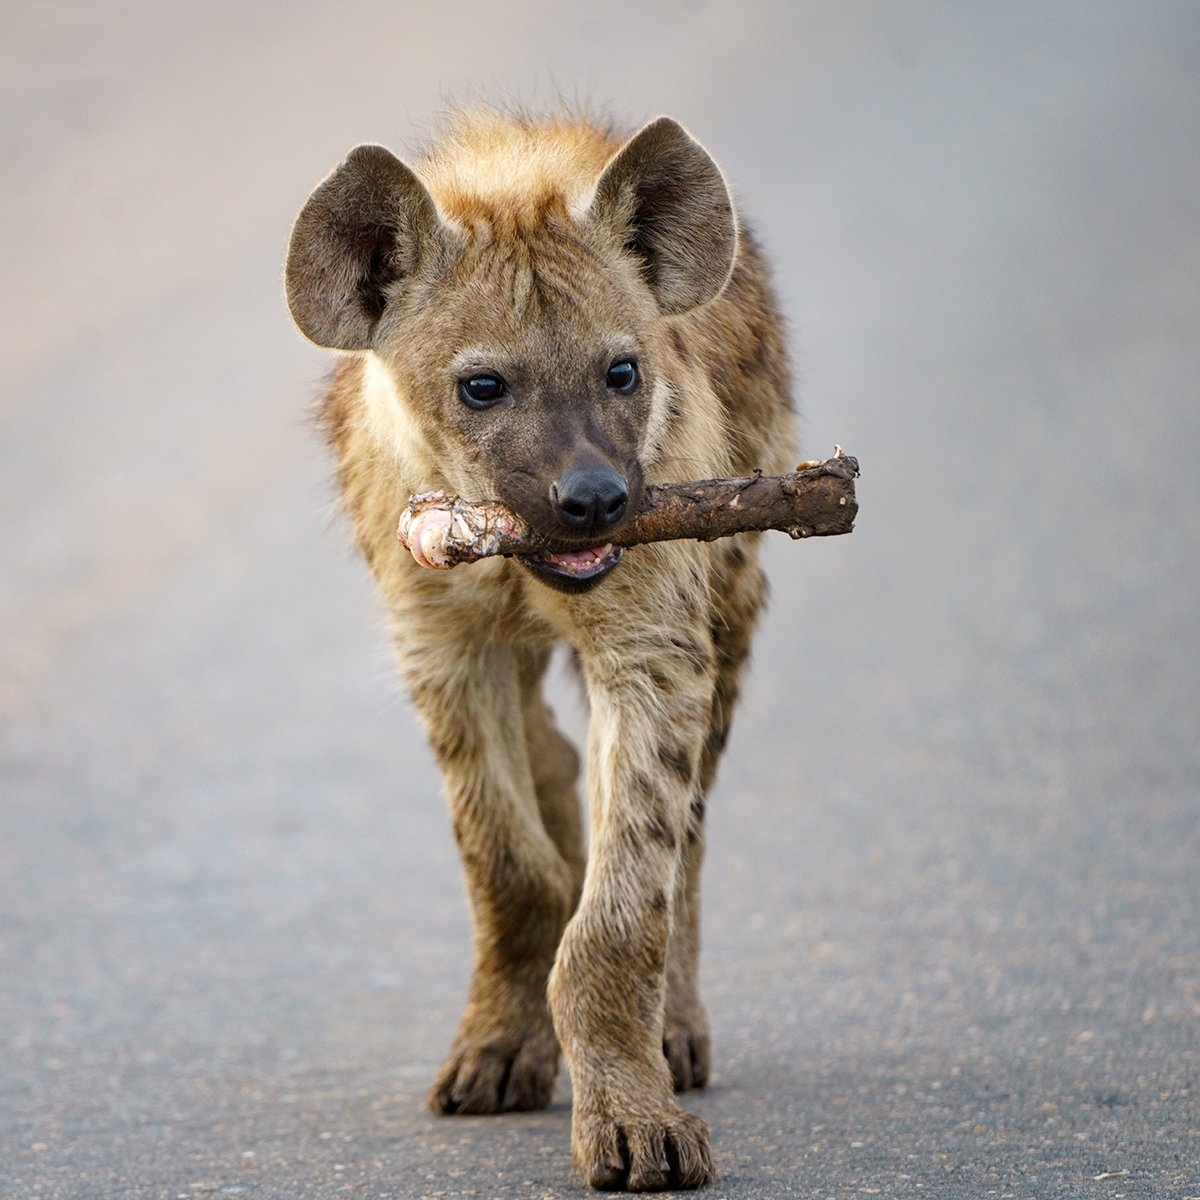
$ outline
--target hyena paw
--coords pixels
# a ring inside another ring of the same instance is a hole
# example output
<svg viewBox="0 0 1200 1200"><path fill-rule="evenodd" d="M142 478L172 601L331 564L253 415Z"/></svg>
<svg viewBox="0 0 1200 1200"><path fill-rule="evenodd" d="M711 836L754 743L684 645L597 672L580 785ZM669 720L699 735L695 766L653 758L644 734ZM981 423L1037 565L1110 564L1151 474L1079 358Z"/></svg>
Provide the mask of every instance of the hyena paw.
<svg viewBox="0 0 1200 1200"><path fill-rule="evenodd" d="M550 1101L558 1065L558 1045L552 1033L534 1030L511 1038L478 1040L460 1038L443 1064L428 1097L429 1107L436 1113L469 1115L532 1110L546 1107Z"/></svg>
<svg viewBox="0 0 1200 1200"><path fill-rule="evenodd" d="M699 1188L712 1181L715 1176L707 1124L695 1115L676 1109L654 1117L586 1117L578 1122L574 1138L573 1159L588 1185L603 1190L651 1191Z"/></svg>
<svg viewBox="0 0 1200 1200"><path fill-rule="evenodd" d="M701 1029L682 1025L668 1026L664 1032L663 1051L669 1065L675 1090L679 1092L706 1086L709 1078L711 1059L711 1040L706 1022Z"/></svg>

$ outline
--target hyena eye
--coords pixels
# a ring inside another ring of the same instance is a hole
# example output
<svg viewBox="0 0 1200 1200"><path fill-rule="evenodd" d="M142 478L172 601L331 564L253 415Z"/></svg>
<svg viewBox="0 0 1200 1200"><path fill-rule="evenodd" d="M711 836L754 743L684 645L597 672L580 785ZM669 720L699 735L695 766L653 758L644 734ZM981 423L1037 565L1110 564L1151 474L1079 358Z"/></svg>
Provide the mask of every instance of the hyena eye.
<svg viewBox="0 0 1200 1200"><path fill-rule="evenodd" d="M636 360L630 359L623 359L615 362L609 367L606 376L606 385L610 390L623 394L631 394L636 388L639 381L639 372Z"/></svg>
<svg viewBox="0 0 1200 1200"><path fill-rule="evenodd" d="M498 375L483 373L459 381L458 387L459 395L463 402L473 409L486 409L496 404L508 394L507 384Z"/></svg>

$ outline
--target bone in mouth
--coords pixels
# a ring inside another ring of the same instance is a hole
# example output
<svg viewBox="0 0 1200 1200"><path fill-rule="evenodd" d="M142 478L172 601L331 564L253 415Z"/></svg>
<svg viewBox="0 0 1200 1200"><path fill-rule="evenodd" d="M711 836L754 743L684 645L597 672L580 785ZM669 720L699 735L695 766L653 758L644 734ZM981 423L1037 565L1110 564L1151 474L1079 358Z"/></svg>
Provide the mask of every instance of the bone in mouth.
<svg viewBox="0 0 1200 1200"><path fill-rule="evenodd" d="M858 461L837 447L834 457L823 462L804 462L792 473L647 485L638 512L611 535L603 550L674 539L711 540L740 533L782 529L795 538L851 533L857 509L854 480L859 476ZM421 566L446 570L456 565L498 555L536 557L598 553L565 546L532 530L524 520L498 502L473 503L438 491L414 495L401 515L396 536Z"/></svg>

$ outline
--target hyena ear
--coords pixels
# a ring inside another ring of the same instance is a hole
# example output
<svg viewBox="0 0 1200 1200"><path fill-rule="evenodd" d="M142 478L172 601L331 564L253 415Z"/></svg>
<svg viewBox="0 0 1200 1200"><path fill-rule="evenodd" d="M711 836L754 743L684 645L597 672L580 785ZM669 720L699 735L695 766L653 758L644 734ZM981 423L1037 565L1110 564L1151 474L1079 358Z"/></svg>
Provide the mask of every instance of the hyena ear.
<svg viewBox="0 0 1200 1200"><path fill-rule="evenodd" d="M730 195L722 173L708 153L676 121L662 116L633 136L607 164L598 182L588 215L606 223L625 239L626 246L642 259L645 276L664 314L679 314L713 299L725 285L732 270L737 244L736 225Z"/></svg>
<svg viewBox="0 0 1200 1200"><path fill-rule="evenodd" d="M294 224L289 246L286 271L286 296L293 319L307 338L326 348L358 351L371 346L376 326L397 283L414 272L424 257L435 249L440 235L440 222L432 198L414 172L382 146L363 145L352 150L345 161L312 193Z"/></svg>

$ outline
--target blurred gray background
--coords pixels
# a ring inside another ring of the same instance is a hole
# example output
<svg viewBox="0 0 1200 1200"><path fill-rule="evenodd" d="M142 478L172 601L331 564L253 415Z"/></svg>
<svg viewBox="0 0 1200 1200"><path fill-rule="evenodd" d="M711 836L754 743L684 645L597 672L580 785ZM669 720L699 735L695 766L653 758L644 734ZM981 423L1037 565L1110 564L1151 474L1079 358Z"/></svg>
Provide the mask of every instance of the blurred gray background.
<svg viewBox="0 0 1200 1200"><path fill-rule="evenodd" d="M282 301L281 262L290 222L312 186L358 141L417 148L451 96L583 102L634 125L666 111L714 150L771 254L794 336L806 458L842 445L862 459L860 526L851 538L768 547L774 601L711 811L704 976L718 1047L713 1085L691 1103L713 1126L719 1197L998 1196L1184 1199L1200 1191L1200 3L538 2L10 3L0 16L4 321L0 467L0 1197L551 1197L583 1194L568 1172L569 1087L538 1116L437 1120L421 1104L465 997L469 935L459 873L430 755L396 683L367 579L333 513L326 458L305 414L328 364L292 330ZM560 678L556 691L574 729L582 722L576 692Z"/></svg>

